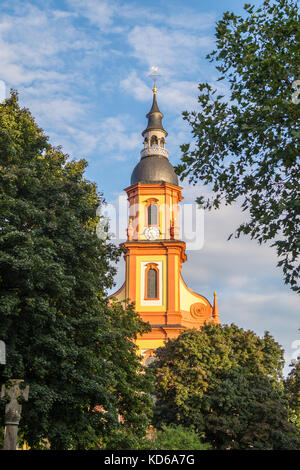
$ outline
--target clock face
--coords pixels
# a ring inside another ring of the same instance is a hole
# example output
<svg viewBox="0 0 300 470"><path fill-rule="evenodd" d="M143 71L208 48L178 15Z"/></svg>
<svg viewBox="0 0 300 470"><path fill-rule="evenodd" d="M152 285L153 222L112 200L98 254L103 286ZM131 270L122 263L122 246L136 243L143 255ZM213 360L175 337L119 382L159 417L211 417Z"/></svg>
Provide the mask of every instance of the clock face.
<svg viewBox="0 0 300 470"><path fill-rule="evenodd" d="M155 240L159 238L160 232L158 227L150 227L152 226L145 228L144 233L145 237L149 240Z"/></svg>

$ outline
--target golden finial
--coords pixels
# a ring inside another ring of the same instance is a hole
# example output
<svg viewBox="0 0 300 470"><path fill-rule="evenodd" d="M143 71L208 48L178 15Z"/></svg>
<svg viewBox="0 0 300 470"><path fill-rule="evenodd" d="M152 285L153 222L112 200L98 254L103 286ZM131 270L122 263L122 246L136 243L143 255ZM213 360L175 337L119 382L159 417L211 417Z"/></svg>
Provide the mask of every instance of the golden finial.
<svg viewBox="0 0 300 470"><path fill-rule="evenodd" d="M154 94L157 94L157 88L155 84L152 90Z"/></svg>

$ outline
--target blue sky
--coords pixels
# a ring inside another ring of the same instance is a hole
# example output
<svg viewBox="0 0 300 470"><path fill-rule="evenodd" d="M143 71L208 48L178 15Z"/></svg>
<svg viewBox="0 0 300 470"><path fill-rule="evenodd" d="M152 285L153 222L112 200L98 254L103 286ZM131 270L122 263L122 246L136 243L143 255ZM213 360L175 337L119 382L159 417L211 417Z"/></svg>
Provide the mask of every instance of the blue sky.
<svg viewBox="0 0 300 470"><path fill-rule="evenodd" d="M168 132L167 146L171 162L176 165L180 159L180 144L190 142L190 130L181 115L182 111L197 109L197 84L206 81L220 88L215 67L204 58L213 49L215 23L226 9L242 15L244 2L236 0L198 0L106 1L98 0L8 1L2 0L0 7L0 79L4 82L7 94L11 86L19 91L20 103L31 110L38 124L46 130L52 144L59 145L74 159L85 157L89 163L87 177L96 183L108 202L115 201L129 183L132 170L139 159L142 146L142 132L146 123L145 115L150 109L152 98L152 83L149 75L151 66L158 66L160 74L158 101L164 116L164 126ZM261 246L246 238L227 242L227 237L242 219L239 207L231 207L205 214L205 243L201 250L188 253L188 260L183 267L183 276L189 286L212 301L213 291L217 291L221 318L224 323L235 323L260 335L267 329L285 349L287 363L300 347L298 297L283 283L281 271L276 266L276 257L272 248ZM199 193L208 192L203 186L191 187L183 183L185 202L193 202ZM116 282L120 287L124 274L122 260ZM223 85L222 92L227 93L227 87Z"/></svg>

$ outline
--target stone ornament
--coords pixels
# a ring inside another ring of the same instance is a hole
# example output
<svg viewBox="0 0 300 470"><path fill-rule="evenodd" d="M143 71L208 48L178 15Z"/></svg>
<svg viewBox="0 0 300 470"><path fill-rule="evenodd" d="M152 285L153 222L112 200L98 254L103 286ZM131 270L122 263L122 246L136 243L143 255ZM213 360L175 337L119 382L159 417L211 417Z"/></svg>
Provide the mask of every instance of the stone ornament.
<svg viewBox="0 0 300 470"><path fill-rule="evenodd" d="M27 385L24 390L20 388L20 384L25 381L18 379L11 379L6 386L2 384L1 395L1 399L8 397L10 398L10 402L6 404L5 411L5 425L4 450L16 450L17 443L17 439L18 427L21 417L22 406L19 402L19 398L24 398L27 402L29 395L29 386Z"/></svg>
<svg viewBox="0 0 300 470"><path fill-rule="evenodd" d="M127 237L129 241L132 241L133 239L134 232L134 228L132 222L132 217L130 217L130 218L127 230Z"/></svg>
<svg viewBox="0 0 300 470"><path fill-rule="evenodd" d="M192 317L196 319L207 319L211 317L211 309L209 306L199 302L195 303L190 306L190 312Z"/></svg>

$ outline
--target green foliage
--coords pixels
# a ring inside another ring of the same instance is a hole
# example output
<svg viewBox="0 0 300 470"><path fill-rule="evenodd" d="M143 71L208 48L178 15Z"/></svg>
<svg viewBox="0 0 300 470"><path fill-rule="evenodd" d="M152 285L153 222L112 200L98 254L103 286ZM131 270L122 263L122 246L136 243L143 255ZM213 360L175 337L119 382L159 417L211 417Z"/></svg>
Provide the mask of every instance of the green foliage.
<svg viewBox="0 0 300 470"><path fill-rule="evenodd" d="M288 399L289 409L290 421L295 424L298 430L300 436L300 357L296 360L291 363L292 368L289 374L284 383L285 387L285 391Z"/></svg>
<svg viewBox="0 0 300 470"><path fill-rule="evenodd" d="M185 427L194 426L197 433L204 433L207 439L218 449L231 448L271 448L275 449L295 447L294 428L288 424L287 409L282 392L281 373L284 362L282 349L267 332L261 339L251 331L246 331L234 325L224 325L206 324L199 330L188 330L175 339L167 342L165 346L156 350L157 360L151 366L156 376L154 426L180 424Z"/></svg>
<svg viewBox="0 0 300 470"><path fill-rule="evenodd" d="M192 426L188 428L184 427L181 425L173 425L169 426L163 425L161 430L158 431L155 438L151 444L151 449L154 450L210 450L213 448L210 444L201 442L198 434L197 434Z"/></svg>
<svg viewBox="0 0 300 470"><path fill-rule="evenodd" d="M210 444L202 442L201 439L192 426L188 428L184 427L181 425L173 425L169 426L163 425L160 430L153 430L153 434L152 438L138 435L130 428L123 426L119 428L114 432L110 433L101 443L101 448L105 450L188 450L210 450L213 448Z"/></svg>
<svg viewBox="0 0 300 470"><path fill-rule="evenodd" d="M251 449L262 450L273 450L300 449L300 441L296 439L295 428L289 424L287 405L281 387L277 384L271 382L268 377L261 375L250 375L242 368L234 368L220 373L209 388L204 398L204 406L205 410L203 414L206 434L208 439L219 449L238 449L247 450Z"/></svg>
<svg viewBox="0 0 300 470"><path fill-rule="evenodd" d="M133 428L129 426L123 425L117 428L102 439L101 445L101 449L106 450L145 450L150 449L150 442L144 434L137 434Z"/></svg>
<svg viewBox="0 0 300 470"><path fill-rule="evenodd" d="M260 243L271 242L276 248L279 259L278 266L282 267L285 280L293 290L300 292L297 283L299 273L299 211L300 207L299 192L299 143L300 105L292 101L294 81L300 79L299 72L300 49L299 45L300 27L298 6L296 0L265 0L260 8L245 4L245 16L241 17L229 12L224 13L216 28L216 49L207 58L215 63L220 76L218 80L230 85L228 96L221 95L207 83L201 83L199 87L201 112L184 112L183 116L191 126L194 143L182 145L182 162L176 170L182 179L188 176L193 184L199 181L212 186L214 197L206 199L200 197L196 200L207 209L219 208L221 203L230 204L241 200L243 210L249 210L249 218L237 228L235 235L247 234Z"/></svg>
<svg viewBox="0 0 300 470"><path fill-rule="evenodd" d="M0 384L11 378L23 378L30 386L29 402L24 403L20 431L32 449L41 447L43 439L48 439L53 449L88 448L118 426L118 412L123 415L124 423L141 433L145 432L150 411L150 382L142 370L133 341L137 335L149 330L149 326L142 322L130 305L125 311L120 303L109 305L106 299L108 288L112 287L115 271L110 264L118 259L122 251L109 241L99 240L96 235L96 208L104 202L95 185L84 178L85 160L71 161L61 150L50 145L42 130L36 124L29 111L19 107L17 94L12 92L11 97L0 105L0 338L5 341L7 349L7 366L0 366ZM0 427L3 422L3 404L1 408Z"/></svg>

